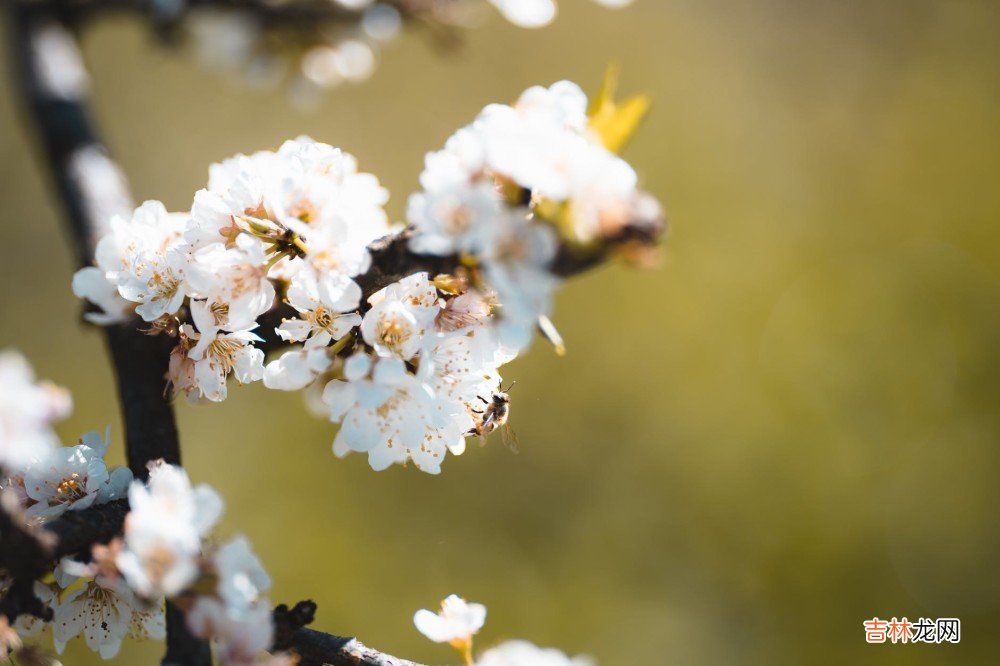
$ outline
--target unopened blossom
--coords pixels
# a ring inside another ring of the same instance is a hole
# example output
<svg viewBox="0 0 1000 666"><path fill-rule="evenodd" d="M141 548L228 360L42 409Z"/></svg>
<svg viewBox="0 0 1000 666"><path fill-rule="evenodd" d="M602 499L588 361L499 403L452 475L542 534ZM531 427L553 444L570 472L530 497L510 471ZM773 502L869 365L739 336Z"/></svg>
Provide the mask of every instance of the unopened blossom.
<svg viewBox="0 0 1000 666"><path fill-rule="evenodd" d="M426 273L417 273L389 286L372 296L369 301L372 307L365 315L361 325L361 332L365 340L380 355L397 357L404 360L410 360L421 347L424 334L433 323L440 310L437 289L429 280Z"/></svg>
<svg viewBox="0 0 1000 666"><path fill-rule="evenodd" d="M6 615L0 615L0 658L8 658L14 652L19 650L23 644L18 632L11 626Z"/></svg>
<svg viewBox="0 0 1000 666"><path fill-rule="evenodd" d="M468 644L472 638L482 627L485 622L487 610L483 604L471 603L453 593L442 601L440 610L436 613L426 609L418 610L415 614L413 620L417 629L430 640L440 643L451 643L460 649Z"/></svg>
<svg viewBox="0 0 1000 666"><path fill-rule="evenodd" d="M53 637L57 652L62 653L68 640L82 633L88 647L106 659L111 659L119 652L122 640L130 634L138 638L164 639L166 632L164 614L159 602L151 605L137 598L123 579L99 576L68 591L54 610L53 627Z"/></svg>
<svg viewBox="0 0 1000 666"><path fill-rule="evenodd" d="M109 471L103 459L109 447L107 435L103 438L95 431L82 436L80 444L70 447L61 447L53 450L28 467L24 473L23 482L29 505L25 513L27 520L42 522L58 517L68 510L79 510L124 497L133 476L128 468L119 467Z"/></svg>
<svg viewBox="0 0 1000 666"><path fill-rule="evenodd" d="M435 321L435 330L441 333L448 333L475 328L483 328L489 325L492 315L492 306L489 300L482 294L475 290L468 290L448 300L437 315Z"/></svg>
<svg viewBox="0 0 1000 666"><path fill-rule="evenodd" d="M22 355L12 350L0 351L0 466L4 466L8 472L16 472L54 449L60 443L52 428L53 423L66 417L71 410L72 402L68 392L49 383L37 380L31 367Z"/></svg>
<svg viewBox="0 0 1000 666"><path fill-rule="evenodd" d="M176 595L193 582L198 573L198 558L201 552L202 539L216 523L222 512L222 501L214 490L204 485L193 488L185 472L178 467L163 464L151 467L148 485L134 480L129 490L130 512L126 519L124 534L125 549L116 557L116 564L132 589L145 599Z"/></svg>
<svg viewBox="0 0 1000 666"><path fill-rule="evenodd" d="M556 648L542 648L523 640L509 640L486 651L476 661L474 666L594 666L595 662L588 657L579 656L571 658Z"/></svg>
<svg viewBox="0 0 1000 666"><path fill-rule="evenodd" d="M207 401L198 389L198 379L196 373L196 361L188 356L197 342L199 335L192 325L188 324L179 325L177 333L178 343L171 352L168 367L167 377L171 388L175 393L186 395L190 402L195 403Z"/></svg>

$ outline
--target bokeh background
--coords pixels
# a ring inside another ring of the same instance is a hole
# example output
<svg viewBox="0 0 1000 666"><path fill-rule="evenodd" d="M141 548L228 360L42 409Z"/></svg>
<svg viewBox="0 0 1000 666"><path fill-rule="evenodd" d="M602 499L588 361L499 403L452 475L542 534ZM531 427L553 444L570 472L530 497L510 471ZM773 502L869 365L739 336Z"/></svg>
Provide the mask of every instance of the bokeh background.
<svg viewBox="0 0 1000 666"><path fill-rule="evenodd" d="M381 649L430 663L456 662L449 649L426 642L411 625L412 613L454 591L490 606L480 647L512 636L595 656L602 664L997 663L1000 656L1000 376L1000 4L987 0L798 1L644 0L618 13L579 0L563 2L561 19L543 32L523 31L497 21L473 32L459 53L439 53L419 31L409 32L386 52L370 83L334 91L310 114L297 110L284 92L245 89L201 68L190 52L168 53L135 20L106 20L86 32L84 50L94 78L96 115L138 198L160 198L172 209L185 209L215 160L305 133L351 151L392 190L391 213L399 218L427 152L489 102L512 100L527 85L570 78L594 89L610 59L622 63L624 92L650 91L656 107L627 156L670 212L673 229L658 271L606 268L570 282L559 297L556 318L571 353L560 359L540 342L504 374L517 382L512 413L522 452L513 456L497 441L448 461L440 478L401 468L375 474L362 456L337 461L329 451L335 426L308 416L299 396L240 387L223 406L177 407L190 476L218 487L229 506L219 534L247 534L274 578L274 601L317 600L320 629L356 635ZM76 413L61 429L66 439L110 423L120 442L121 425L100 334L81 325L69 285L73 265L55 205L10 94L0 95L1 346L23 349L40 372L74 391ZM866 646L861 622L873 616L961 617L961 646ZM162 647L125 642L122 664L157 664ZM64 657L68 665L99 663L77 640Z"/></svg>

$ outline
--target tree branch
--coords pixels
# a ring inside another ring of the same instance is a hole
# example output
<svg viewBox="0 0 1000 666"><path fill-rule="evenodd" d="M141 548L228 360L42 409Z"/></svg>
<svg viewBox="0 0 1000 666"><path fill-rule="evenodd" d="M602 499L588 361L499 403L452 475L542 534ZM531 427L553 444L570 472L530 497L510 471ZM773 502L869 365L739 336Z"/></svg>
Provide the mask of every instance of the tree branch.
<svg viewBox="0 0 1000 666"><path fill-rule="evenodd" d="M310 30L317 25L327 25L339 23L356 23L364 13L364 8L351 8L329 0L292 0L288 2L275 2L267 0L181 0L175 3L159 3L146 0L37 0L57 10L65 17L75 21L94 19L106 14L127 13L145 15L156 24L170 26L176 25L192 10L205 9L242 12L256 17L264 27L299 27ZM393 5L404 17L426 12L433 7L436 0L381 0L387 4Z"/></svg>
<svg viewBox="0 0 1000 666"><path fill-rule="evenodd" d="M80 266L90 265L98 239L106 232L112 214L129 214L133 205L123 176L108 156L98 136L86 105L87 74L69 25L56 6L18 0L10 2L10 40L14 65L28 120L35 125L44 157L56 186ZM166 397L166 373L169 361L169 348L163 339L141 333L135 325L107 328L106 341L114 365L123 413L128 464L137 478L147 478L147 462L161 458L180 465L180 452L173 410ZM193 637L179 613L168 604L167 663L200 666L211 664L208 644Z"/></svg>
<svg viewBox="0 0 1000 666"><path fill-rule="evenodd" d="M80 266L92 264L94 250L113 214L130 215L132 204L122 175L100 141L86 105L85 71L72 35L64 6L16 0L10 3L10 42L13 62L27 120L36 127L45 161L54 180ZM168 337L145 335L135 323L106 328L106 341L116 372L125 425L128 463L137 478L148 478L147 462L161 458L180 465L180 451L172 407L166 397L166 372L172 343ZM21 514L0 508L0 567L10 573L14 582L0 603L0 610L12 623L20 613L49 616L32 592L32 583L64 556L89 557L92 546L121 534L128 507L125 499L80 511L71 511L40 529L25 528ZM356 641L306 629L301 622L286 634L281 649L294 650L307 662L359 666L411 666L413 662L397 659L367 647ZM212 664L208 643L190 635L182 611L167 603L167 649L164 665L197 666Z"/></svg>
<svg viewBox="0 0 1000 666"><path fill-rule="evenodd" d="M300 666L331 664L335 666L422 666L413 662L388 655L368 647L355 638L332 635L305 628L315 618L316 604L311 601L300 601L291 609L283 604L275 608L273 616L275 629L275 637L273 651L292 651L301 658Z"/></svg>
<svg viewBox="0 0 1000 666"><path fill-rule="evenodd" d="M431 255L416 253L409 248L409 241L415 233L411 227L398 233L381 238L370 245L371 265L368 271L354 278L362 292L362 310L368 298L380 290L415 273L425 271L432 277L441 274L453 274L463 265L458 255ZM576 248L566 244L561 245L549 269L557 276L564 278L579 274L598 266L616 251L630 247L649 248L658 242L665 228L664 220L657 215L636 219L623 227L613 236L604 239L596 246L589 248ZM257 333L265 342L258 344L267 354L288 344L277 336L275 329L286 318L297 317L295 310L282 303L260 317Z"/></svg>

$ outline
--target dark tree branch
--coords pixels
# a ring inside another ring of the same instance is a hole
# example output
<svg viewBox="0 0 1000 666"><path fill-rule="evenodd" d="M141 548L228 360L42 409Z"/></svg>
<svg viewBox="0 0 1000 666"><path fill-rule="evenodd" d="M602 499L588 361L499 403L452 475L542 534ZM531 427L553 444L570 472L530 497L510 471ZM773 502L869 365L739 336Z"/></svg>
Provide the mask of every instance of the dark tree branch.
<svg viewBox="0 0 1000 666"><path fill-rule="evenodd" d="M82 63L74 58L76 47L67 24L43 4L19 0L11 3L10 38L17 77L28 121L35 125L45 161L52 175L72 238L79 266L91 265L97 242L107 229L110 215L131 213L132 203L119 170L110 160L90 117L82 84L65 75L74 70L85 76ZM126 442L129 466L138 478L147 478L147 462L161 458L177 465L181 461L173 412L165 396L169 349L164 340L143 334L135 325L107 328L106 339L115 368L124 415ZM55 58L52 40L68 40L60 44L66 47Z"/></svg>
<svg viewBox="0 0 1000 666"><path fill-rule="evenodd" d="M111 213L128 214L132 205L119 172L109 160L89 114L80 80L58 79L64 67L84 72L61 3L49 4L15 0L10 3L10 40L14 65L27 120L36 127L45 161L53 177L80 266L92 264L95 245L106 230ZM148 477L147 462L161 458L180 465L180 451L172 407L166 398L166 374L171 343L168 337L142 334L136 323L106 329L107 343L116 372L125 423L128 464L138 478ZM48 618L51 611L42 608L32 590L33 581L46 572L63 556L88 557L92 546L121 534L128 507L125 499L81 511L70 511L41 530L25 528L22 515L0 509L0 566L14 578L10 589L0 602L0 612L12 621L23 612ZM286 636L282 648L297 651L306 663L408 665L413 663L392 658L353 641L305 629L302 622ZM168 637L164 665L197 666L212 664L208 643L191 636L180 608L167 603ZM52 45L46 39L62 40L62 54L71 60L45 62ZM113 190L109 203L108 176Z"/></svg>
<svg viewBox="0 0 1000 666"><path fill-rule="evenodd" d="M10 4L10 41L16 74L28 121L34 124L41 143L42 152L55 183L73 239L79 265L90 265L98 239L105 233L111 213L129 213L132 206L121 172L115 167L99 139L86 104L86 73L68 24L56 5L14 0ZM108 327L105 337L115 370L123 413L128 464L137 478L147 478L147 462L161 458L180 465L180 452L173 410L166 397L166 373L169 361L169 348L163 339L141 333L136 326ZM200 666L212 664L207 642L194 638L178 611L168 603L167 663Z"/></svg>
<svg viewBox="0 0 1000 666"><path fill-rule="evenodd" d="M32 585L34 580L51 569L63 557L89 558L93 544L106 543L123 533L124 522L129 510L127 500L123 499L79 511L70 511L41 528L28 528L18 510L0 510L0 568L11 574L15 584L0 601L0 614L6 614L12 624L19 614L30 614L42 617L51 616L33 594ZM291 651L301 656L300 666L331 664L335 666L421 666L413 662L390 656L368 647L353 638L337 636L305 628L315 619L316 603L303 600L290 609L284 603L274 610L275 637L272 652ZM200 663L209 658L206 644L200 641L188 642L168 642L168 651L163 663L183 665ZM168 605L167 616L183 626L183 613L173 605Z"/></svg>
<svg viewBox="0 0 1000 666"><path fill-rule="evenodd" d="M341 23L355 24L364 13L364 9L353 9L328 0L292 0L288 2L276 2L265 0L180 0L175 3L160 3L147 0L37 0L59 10L63 16L78 21L94 19L107 14L126 13L145 15L157 24L175 25L192 10L208 9L242 12L256 17L264 27L296 27L307 29ZM425 13L434 7L434 0L380 0L396 7L404 17Z"/></svg>
<svg viewBox="0 0 1000 666"><path fill-rule="evenodd" d="M362 310L368 298L380 290L417 272L427 272L432 277L442 274L453 274L463 265L458 255L439 256L416 253L408 247L414 232L409 228L396 234L390 235L376 241L369 246L372 260L368 271L354 278L362 290ZM658 242L666 227L663 219L656 214L638 219L624 226L614 235L589 248L576 248L564 243L559 249L550 268L555 275L565 278L587 271L601 264L617 250L634 246L648 249ZM265 340L259 346L267 353L288 345L273 330L285 319L297 316L292 307L282 304L265 313L259 320L260 324L256 332Z"/></svg>
<svg viewBox="0 0 1000 666"><path fill-rule="evenodd" d="M312 624L316 610L316 604L311 601L301 601L290 609L284 604L278 606L274 612L275 638L273 651L292 651L300 657L300 666L331 664L335 666L421 666L413 662L391 656L369 648L354 638L337 636L307 629L305 625Z"/></svg>
<svg viewBox="0 0 1000 666"><path fill-rule="evenodd" d="M11 502L5 502L0 514L0 566L14 581L10 589L0 602L0 614L6 615L11 623L21 614L29 614L48 619L52 612L43 608L33 592L33 581L53 568L60 558L67 556L89 557L93 544L106 543L121 532L128 507L126 500L117 500L84 512L68 512L60 519L43 528L30 527L26 525L23 514L18 506L10 506Z"/></svg>
<svg viewBox="0 0 1000 666"><path fill-rule="evenodd" d="M309 664L329 664L335 666L422 666L417 663L380 652L365 645L354 638L341 637L304 628L297 631L292 635L286 648L298 654L302 659L302 666Z"/></svg>

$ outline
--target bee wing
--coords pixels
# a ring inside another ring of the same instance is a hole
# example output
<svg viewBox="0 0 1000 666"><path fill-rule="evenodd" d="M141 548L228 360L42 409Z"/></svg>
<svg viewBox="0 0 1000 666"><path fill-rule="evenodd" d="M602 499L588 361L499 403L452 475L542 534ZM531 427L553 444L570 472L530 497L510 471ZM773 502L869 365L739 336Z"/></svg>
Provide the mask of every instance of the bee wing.
<svg viewBox="0 0 1000 666"><path fill-rule="evenodd" d="M509 424L505 424L501 429L502 440L506 448L515 455L519 453L519 444L517 436L513 429Z"/></svg>

